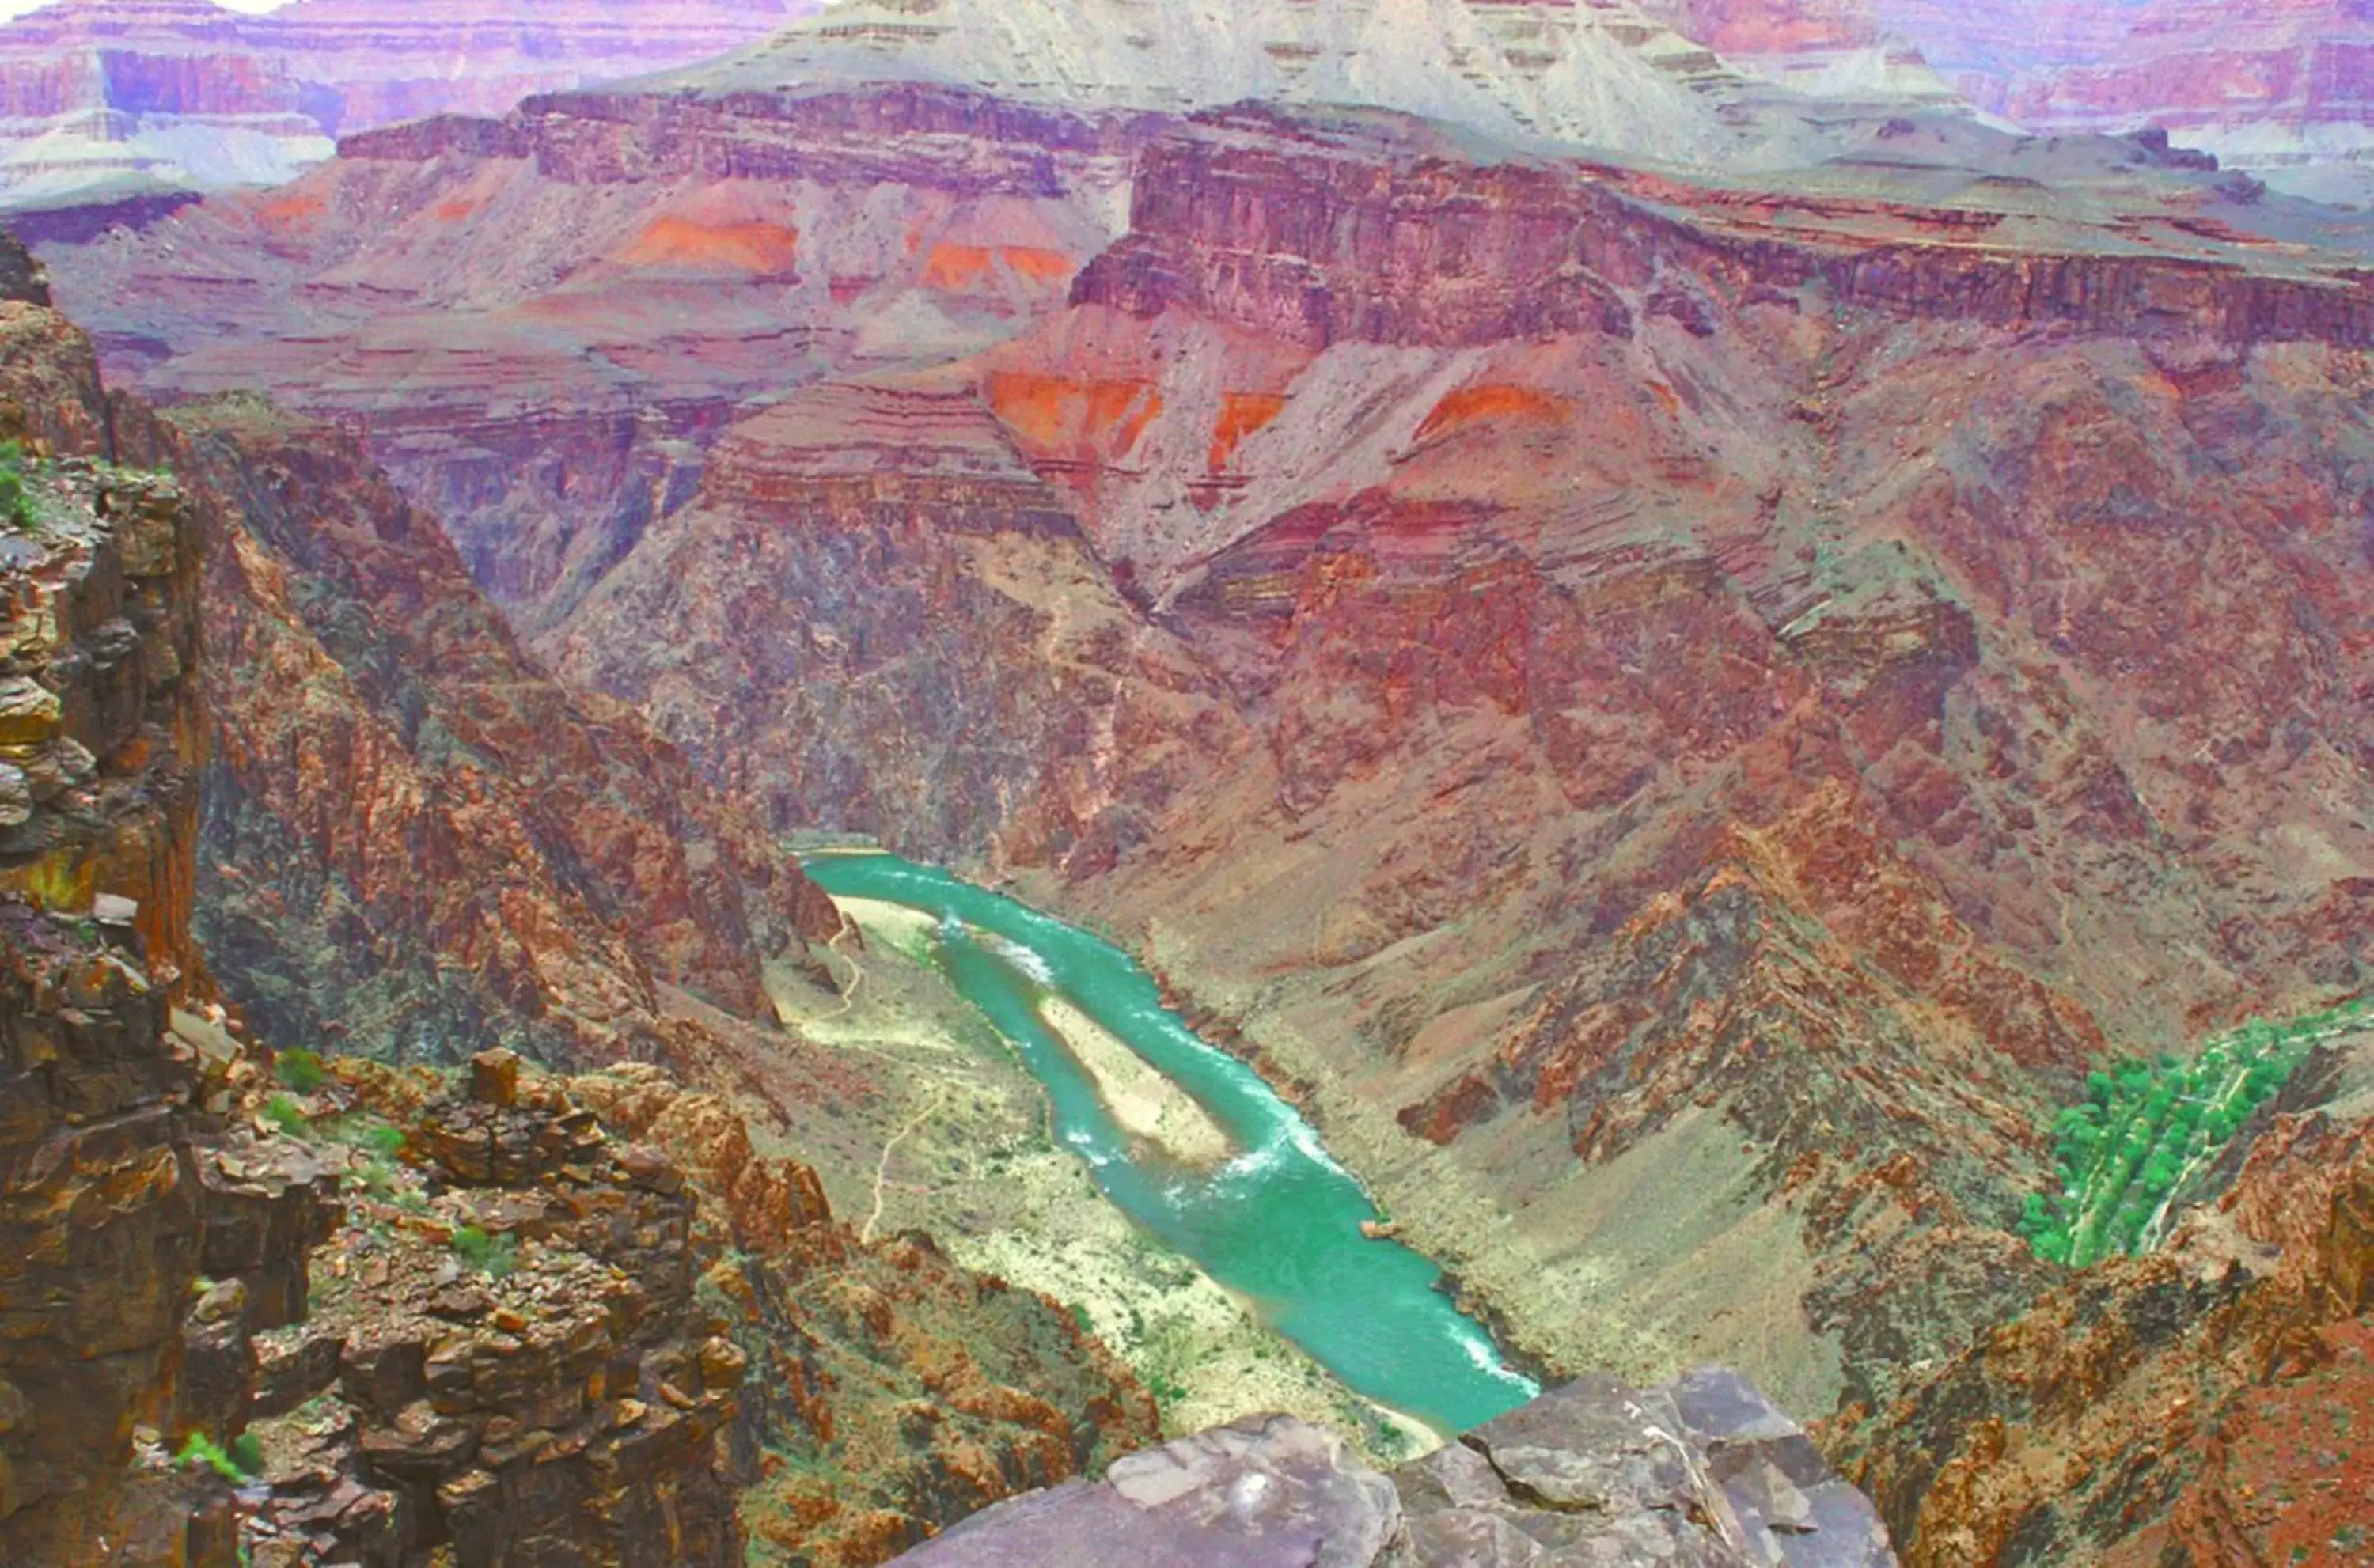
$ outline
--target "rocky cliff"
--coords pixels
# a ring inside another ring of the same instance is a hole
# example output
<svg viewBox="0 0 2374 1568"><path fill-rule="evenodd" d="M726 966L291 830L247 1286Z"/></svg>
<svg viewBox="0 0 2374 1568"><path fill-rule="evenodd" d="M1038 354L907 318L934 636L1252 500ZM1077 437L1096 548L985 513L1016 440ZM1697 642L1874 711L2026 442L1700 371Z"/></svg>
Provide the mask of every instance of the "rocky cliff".
<svg viewBox="0 0 2374 1568"><path fill-rule="evenodd" d="M664 6L583 3L430 8L366 0L305 0L260 16L232 12L206 0L62 0L0 24L0 205L21 209L124 205L159 193L278 183L330 156L337 135L441 112L501 113L524 97L722 54L793 19L803 8L785 0L687 0Z"/></svg>
<svg viewBox="0 0 2374 1568"><path fill-rule="evenodd" d="M2036 133L2051 136L2151 130L2191 150L2318 198L2365 203L2374 142L2368 65L2374 37L2361 8L2327 0L2268 0L2239 6L2209 6L2193 0L1993 0L1951 5L1922 0L1650 0L1648 14L1718 53L1733 68L1837 100L1958 101Z"/></svg>
<svg viewBox="0 0 2374 1568"><path fill-rule="evenodd" d="M347 1063L289 1119L295 1142L343 1162L360 1188L333 1267L316 1274L312 1317L267 1340L254 1400L268 1495L243 1527L256 1562L405 1564L440 1547L460 1562L871 1563L1011 1490L1061 1480L1150 1436L1151 1403L1055 1306L952 1268L921 1237L863 1246L832 1219L812 1170L755 1154L742 1117L651 1068L562 1081L499 1051L476 1058L462 1082Z"/></svg>
<svg viewBox="0 0 2374 1568"><path fill-rule="evenodd" d="M917 1568L1017 1568L1060 1560L1085 1568L1151 1563L1254 1568L1293 1563L1334 1568L1441 1568L1481 1562L1682 1563L1711 1567L1891 1568L1896 1560L1869 1502L1829 1471L1805 1434L1735 1374L1704 1369L1666 1387L1639 1390L1601 1375L1559 1388L1385 1476L1349 1460L1339 1439L1287 1418L1255 1418L1121 1459L1097 1485L1078 1482L997 1506L899 1561Z"/></svg>
<svg viewBox="0 0 2374 1568"><path fill-rule="evenodd" d="M500 1041L557 1062L654 1055L663 987L680 987L742 1018L765 1014L761 962L839 929L829 903L633 715L562 691L530 661L469 579L446 536L393 491L350 439L234 399L174 410L173 429L186 469L224 499L224 538L211 572L208 685L220 738L205 781L198 932L233 999L276 1037L316 1039L382 1059L450 1060Z"/></svg>
<svg viewBox="0 0 2374 1568"><path fill-rule="evenodd" d="M5 454L6 740L0 787L0 1549L11 1562L68 1562L121 1548L141 1561L231 1562L229 1489L173 1467L170 1453L188 1437L225 1444L246 1424L235 1370L255 1334L304 1316L307 1254L328 1229L331 1185L312 1161L276 1151L239 1116L257 1068L175 1021L169 995L204 989L189 932L196 818L194 774L204 743L197 693L203 531L194 499L170 478L58 452L110 435L120 415L98 397L86 345L57 328L32 267L10 241L2 272L16 280L0 310L0 377L17 439Z"/></svg>
<svg viewBox="0 0 2374 1568"><path fill-rule="evenodd" d="M138 471L68 458L67 478L126 522L119 539L36 563L36 612L82 638L66 668L89 672L103 751L140 770L97 786L100 812L123 790L157 802L172 825L170 844L125 831L99 849L64 845L17 872L16 884L111 893L133 877L159 890L144 920L157 957L195 974L194 930L229 1000L271 1034L388 1058L450 1061L502 1042L559 1062L659 1056L661 1018L675 987L746 1019L765 1014L761 963L839 930L830 904L635 716L562 691L529 660L470 579L446 536L394 492L352 440L244 399L185 408L165 422L102 388L87 340L42 306L16 303L5 373L29 426L57 452L112 453ZM190 679L202 619L212 640L203 679ZM18 830L29 847L51 819L45 810ZM202 610L197 541L211 537ZM28 731L28 758L49 741Z"/></svg>
<svg viewBox="0 0 2374 1568"><path fill-rule="evenodd" d="M571 1059L664 1052L738 1082L727 1048L755 1033L688 998L664 1006L654 968L749 1006L758 988L738 829L636 719L563 696L518 652L438 535L337 439L237 400L182 411L176 426L100 387L87 341L47 309L39 272L18 252L0 254L15 292L0 376L31 446L6 459L22 505L8 525L10 768L19 796L0 891L0 1228L10 1229L0 1280L0 1541L11 1562L416 1563L875 1562L990 1501L1093 1468L1158 1433L1151 1399L1057 1305L953 1266L921 1235L862 1243L833 1221L813 1170L757 1153L745 1113L649 1067L564 1082L482 1053L464 1080L348 1061L325 1079L312 1045L443 1059L492 1034ZM829 907L786 864L774 875L784 941ZM293 1050L277 1062L203 997L217 980ZM525 735L555 758L543 781L504 760ZM537 956L523 974L470 945L494 936ZM175 473L58 454L80 445Z"/></svg>

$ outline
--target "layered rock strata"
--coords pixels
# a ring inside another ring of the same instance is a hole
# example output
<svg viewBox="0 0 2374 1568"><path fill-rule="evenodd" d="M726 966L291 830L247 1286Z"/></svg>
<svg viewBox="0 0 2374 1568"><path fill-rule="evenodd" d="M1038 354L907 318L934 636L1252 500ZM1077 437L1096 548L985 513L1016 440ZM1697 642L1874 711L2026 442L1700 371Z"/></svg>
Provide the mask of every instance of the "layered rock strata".
<svg viewBox="0 0 2374 1568"><path fill-rule="evenodd" d="M696 487L704 450L749 401L852 365L955 357L1000 340L1063 299L1074 271L1115 231L1138 117L1021 109L959 88L905 83L873 92L693 97L590 92L538 99L501 122L442 118L350 138L340 159L270 197L226 196L77 250L66 305L107 344L112 369L163 396L251 389L317 416L359 427L406 496L440 517L473 573L525 634L540 632ZM193 312L176 278L202 255L218 263L206 308Z"/></svg>
<svg viewBox="0 0 2374 1568"><path fill-rule="evenodd" d="M503 113L524 97L722 54L797 18L805 7L780 0L680 0L665 6L584 3L427 7L356 0L305 0L260 16L237 13L205 0L61 0L0 24L0 205L19 209L98 205L125 216L157 193L280 183L331 155L336 135L441 112Z"/></svg>
<svg viewBox="0 0 2374 1568"><path fill-rule="evenodd" d="M920 1568L1017 1568L1058 1560L1086 1567L1171 1563L1247 1568L1292 1563L1332 1568L1442 1568L1476 1563L1677 1563L1711 1567L1891 1568L1896 1560L1868 1501L1831 1472L1805 1435L1735 1374L1709 1369L1650 1390L1595 1376L1559 1388L1385 1476L1365 1469L1334 1436L1287 1417L1255 1417L1121 1459L1095 1484L1080 1482L1000 1504L898 1561Z"/></svg>

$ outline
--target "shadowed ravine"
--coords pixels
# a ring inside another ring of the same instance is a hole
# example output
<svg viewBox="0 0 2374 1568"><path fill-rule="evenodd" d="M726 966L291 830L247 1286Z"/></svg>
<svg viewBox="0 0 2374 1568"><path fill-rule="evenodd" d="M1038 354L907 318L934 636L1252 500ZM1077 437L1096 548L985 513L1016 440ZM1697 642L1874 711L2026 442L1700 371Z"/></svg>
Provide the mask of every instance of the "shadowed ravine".
<svg viewBox="0 0 2374 1568"><path fill-rule="evenodd" d="M934 958L952 984L1008 1040L1048 1092L1054 1135L1083 1159L1100 1190L1134 1220L1185 1254L1358 1393L1449 1433L1468 1429L1532 1398L1537 1385L1506 1366L1487 1331L1451 1305L1434 1263L1394 1241L1365 1237L1359 1226L1381 1216L1361 1186L1329 1157L1312 1129L1248 1067L1197 1037L1162 1002L1151 977L1124 954L1087 933L942 872L886 854L829 855L809 860L808 874L834 895L886 900L934 914L942 921ZM1228 1156L1206 1171L1177 1161L1125 1131L1099 1095L1097 1083L1041 1014L1052 1000L1067 1001L1121 1040L1206 1112L1233 1145Z"/></svg>

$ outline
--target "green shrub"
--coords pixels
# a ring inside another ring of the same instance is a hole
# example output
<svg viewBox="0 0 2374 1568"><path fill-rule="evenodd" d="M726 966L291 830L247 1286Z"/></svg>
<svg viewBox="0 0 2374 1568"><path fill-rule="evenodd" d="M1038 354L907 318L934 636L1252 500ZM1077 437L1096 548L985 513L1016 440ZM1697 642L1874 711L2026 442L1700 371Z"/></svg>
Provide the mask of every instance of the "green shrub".
<svg viewBox="0 0 2374 1568"><path fill-rule="evenodd" d="M228 1448L228 1457L232 1464L247 1476L252 1477L261 1474L265 1464L260 1440L253 1431L247 1431L235 1437Z"/></svg>
<svg viewBox="0 0 2374 1568"><path fill-rule="evenodd" d="M177 1456L178 1462L184 1465L202 1465L211 1469L227 1483L236 1486L247 1480L263 1468L260 1446L250 1433L234 1441L229 1453L203 1433L192 1433ZM253 1455L253 1468L243 1467L240 1459L243 1454Z"/></svg>
<svg viewBox="0 0 2374 1568"><path fill-rule="evenodd" d="M454 1230L451 1244L453 1251L464 1263L496 1280L506 1278L515 1267L516 1241L511 1235L494 1236L476 1225L464 1225Z"/></svg>
<svg viewBox="0 0 2374 1568"><path fill-rule="evenodd" d="M306 1119L302 1111L291 1097L284 1094L276 1094L268 1098L263 1109L263 1116L290 1136L301 1133L306 1127Z"/></svg>
<svg viewBox="0 0 2374 1568"><path fill-rule="evenodd" d="M32 520L25 487L23 449L18 442L10 441L0 444L0 523L19 528L29 527Z"/></svg>
<svg viewBox="0 0 2374 1568"><path fill-rule="evenodd" d="M275 1064L275 1075L283 1085L299 1094L311 1094L326 1082L328 1074L320 1056L311 1050L297 1048L279 1052Z"/></svg>
<svg viewBox="0 0 2374 1568"><path fill-rule="evenodd" d="M401 1153L406 1141L404 1131L392 1124L375 1121L363 1128L355 1140L359 1145L383 1159L393 1159Z"/></svg>

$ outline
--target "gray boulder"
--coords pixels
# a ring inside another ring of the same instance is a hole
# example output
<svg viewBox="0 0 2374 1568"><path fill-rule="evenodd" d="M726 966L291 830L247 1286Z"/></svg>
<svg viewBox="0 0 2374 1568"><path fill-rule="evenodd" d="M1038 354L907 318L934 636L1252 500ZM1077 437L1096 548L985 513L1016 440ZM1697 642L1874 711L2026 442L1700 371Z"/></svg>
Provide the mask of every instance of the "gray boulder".
<svg viewBox="0 0 2374 1568"><path fill-rule="evenodd" d="M1875 1510L1860 1492L1832 1473L1804 1433L1735 1372L1708 1368L1651 1390L1592 1375L1552 1391L1385 1477L1364 1469L1335 1436L1288 1416L1253 1417L1119 1460L1100 1482L1075 1481L1000 1504L896 1560L904 1568L1894 1568L1896 1560Z"/></svg>

